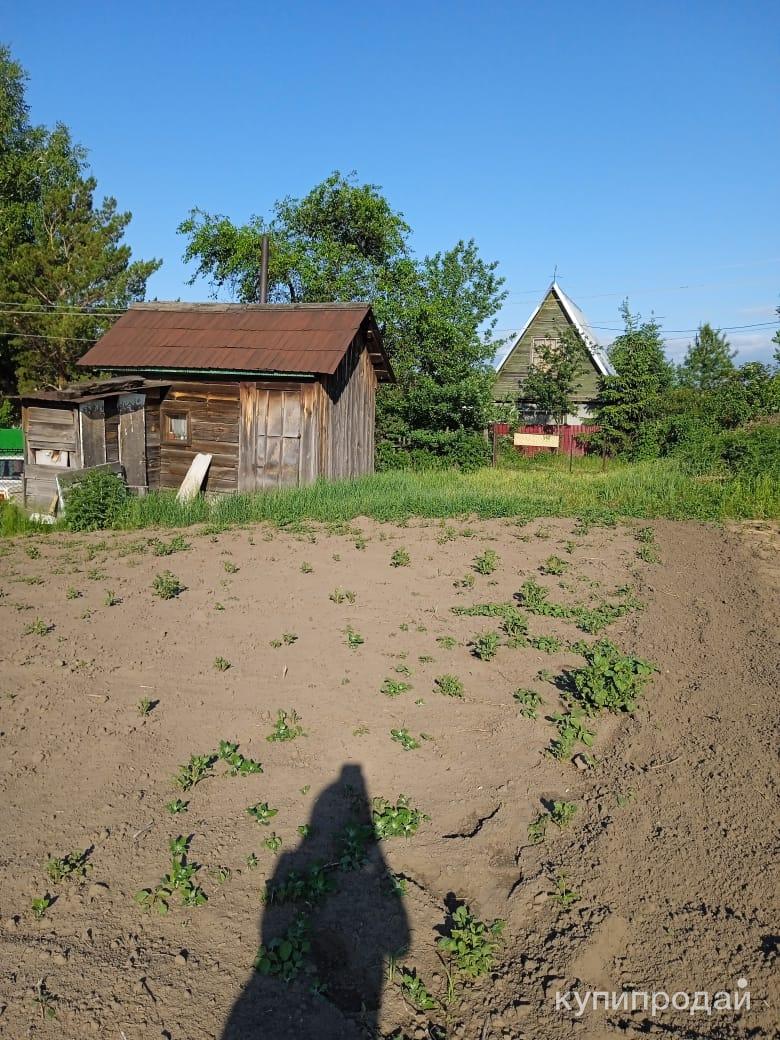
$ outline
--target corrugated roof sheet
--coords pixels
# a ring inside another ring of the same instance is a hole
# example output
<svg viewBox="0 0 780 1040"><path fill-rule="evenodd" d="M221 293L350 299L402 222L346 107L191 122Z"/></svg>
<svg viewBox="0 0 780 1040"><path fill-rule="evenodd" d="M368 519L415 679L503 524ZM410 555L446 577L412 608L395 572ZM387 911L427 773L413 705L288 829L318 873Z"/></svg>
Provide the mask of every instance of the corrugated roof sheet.
<svg viewBox="0 0 780 1040"><path fill-rule="evenodd" d="M268 373L334 374L360 327L365 325L369 338L369 352L380 379L392 379L392 372L370 307L366 304L253 305L228 304L135 303L80 360L78 365L106 369L209 370Z"/></svg>

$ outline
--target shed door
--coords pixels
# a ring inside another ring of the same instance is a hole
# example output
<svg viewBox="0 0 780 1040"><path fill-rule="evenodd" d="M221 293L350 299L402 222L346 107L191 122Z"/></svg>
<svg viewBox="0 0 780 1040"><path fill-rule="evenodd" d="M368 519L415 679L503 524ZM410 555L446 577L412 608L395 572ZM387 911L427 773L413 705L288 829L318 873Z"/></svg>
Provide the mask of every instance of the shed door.
<svg viewBox="0 0 780 1040"><path fill-rule="evenodd" d="M124 467L128 486L135 487L147 487L145 417L145 395L130 393L118 396L119 428L119 460Z"/></svg>
<svg viewBox="0 0 780 1040"><path fill-rule="evenodd" d="M242 405L246 422L241 424L244 435L239 450L248 457L240 459L240 490L262 490L299 485L300 473L302 421L302 402L299 388L282 390L255 388L244 390L245 384L242 388Z"/></svg>

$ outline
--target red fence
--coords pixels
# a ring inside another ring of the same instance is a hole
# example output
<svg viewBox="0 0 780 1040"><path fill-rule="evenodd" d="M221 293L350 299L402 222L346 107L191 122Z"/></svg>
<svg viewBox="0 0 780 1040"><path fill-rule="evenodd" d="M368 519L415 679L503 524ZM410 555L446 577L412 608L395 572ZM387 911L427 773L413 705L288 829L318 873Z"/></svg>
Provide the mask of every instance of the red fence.
<svg viewBox="0 0 780 1040"><path fill-rule="evenodd" d="M586 452L586 445L581 439L584 435L598 432L599 428L597 425L567 425L559 427L552 425L525 425L517 428L517 432L526 433L559 434L559 443L558 452L562 454L572 454L576 456L583 456ZM552 449L533 446L524 446L518 449L525 455L532 456Z"/></svg>

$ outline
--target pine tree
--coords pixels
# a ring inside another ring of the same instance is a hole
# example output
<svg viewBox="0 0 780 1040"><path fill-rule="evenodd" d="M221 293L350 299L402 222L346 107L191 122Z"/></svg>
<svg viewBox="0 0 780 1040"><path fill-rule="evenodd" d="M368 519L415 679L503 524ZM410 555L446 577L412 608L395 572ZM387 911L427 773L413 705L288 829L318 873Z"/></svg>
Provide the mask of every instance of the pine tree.
<svg viewBox="0 0 780 1040"><path fill-rule="evenodd" d="M678 380L681 386L702 391L712 391L718 389L733 376L734 368L733 359L736 355L736 351L732 350L725 336L719 331L713 329L709 323L704 323L699 329L693 342L689 346L684 359L678 370Z"/></svg>
<svg viewBox="0 0 780 1040"><path fill-rule="evenodd" d="M75 374L75 362L133 300L144 298L147 278L161 265L157 260L131 262L131 248L121 241L132 214L119 212L114 198L95 203L96 180L87 174L86 151L72 141L68 128L59 124L51 130L30 124L24 93L26 75L7 49L0 48L0 301L0 364L6 392L16 386L62 385Z"/></svg>

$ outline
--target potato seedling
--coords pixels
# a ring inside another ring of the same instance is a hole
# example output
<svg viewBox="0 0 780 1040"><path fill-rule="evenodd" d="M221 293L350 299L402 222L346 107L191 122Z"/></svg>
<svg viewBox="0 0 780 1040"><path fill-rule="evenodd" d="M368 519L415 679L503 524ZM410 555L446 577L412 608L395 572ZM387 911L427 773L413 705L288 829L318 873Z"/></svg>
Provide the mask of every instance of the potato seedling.
<svg viewBox="0 0 780 1040"><path fill-rule="evenodd" d="M180 835L170 841L171 862L169 871L154 888L141 889L134 895L134 900L145 909L163 915L168 913L170 901L175 892L179 893L182 905L192 907L203 905L207 900L206 894L193 880L200 868L198 864L188 862L190 839Z"/></svg>
<svg viewBox="0 0 780 1040"><path fill-rule="evenodd" d="M40 557L40 551L37 547L32 545L25 546L25 552L27 556L31 559L36 559Z"/></svg>
<svg viewBox="0 0 780 1040"><path fill-rule="evenodd" d="M528 825L528 839L531 845L541 844L545 839L547 826L551 816L547 813L541 813Z"/></svg>
<svg viewBox="0 0 780 1040"><path fill-rule="evenodd" d="M297 634L291 633L283 633L282 640L285 645L291 645L295 643L299 638Z"/></svg>
<svg viewBox="0 0 780 1040"><path fill-rule="evenodd" d="M45 981L42 977L38 981L35 988L35 995L33 999L40 1009L42 1018L49 1019L56 1017L56 1002L58 998L47 989Z"/></svg>
<svg viewBox="0 0 780 1040"><path fill-rule="evenodd" d="M345 631L347 645L352 649L356 649L365 643L365 641L363 636L348 626Z"/></svg>
<svg viewBox="0 0 780 1040"><path fill-rule="evenodd" d="M260 901L265 905L277 905L303 903L314 906L320 903L336 887L333 881L328 875L329 866L316 862L303 874L292 870L282 882L267 882Z"/></svg>
<svg viewBox="0 0 780 1040"><path fill-rule="evenodd" d="M399 836L409 837L415 834L422 822L429 820L428 816L410 805L409 798L400 794L395 804L380 797L374 798L372 804L372 820L375 837L380 840L390 837Z"/></svg>
<svg viewBox="0 0 780 1040"><path fill-rule="evenodd" d="M565 873L560 873L556 876L554 892L549 893L552 897L562 908L567 909L574 903L580 900L580 895L573 889L568 886Z"/></svg>
<svg viewBox="0 0 780 1040"><path fill-rule="evenodd" d="M300 736L304 736L305 732L300 724L301 719L297 712L293 709L288 712L279 708L273 731L265 738L270 742L282 742L291 741Z"/></svg>
<svg viewBox="0 0 780 1040"><path fill-rule="evenodd" d="M411 557L407 550L402 548L398 548L392 554L390 560L390 565L393 567L402 567L409 566L411 562Z"/></svg>
<svg viewBox="0 0 780 1040"><path fill-rule="evenodd" d="M229 574L233 574L237 573L240 569L236 564L229 560L225 560L223 563L223 568L225 572Z"/></svg>
<svg viewBox="0 0 780 1040"><path fill-rule="evenodd" d="M398 980L403 998L415 1011L425 1012L439 1008L439 1003L431 994L422 980L413 970L403 967L398 974Z"/></svg>
<svg viewBox="0 0 780 1040"><path fill-rule="evenodd" d="M48 634L54 629L54 625L45 621L38 616L34 621L28 624L25 628L23 632L24 635L46 636Z"/></svg>
<svg viewBox="0 0 780 1040"><path fill-rule="evenodd" d="M228 670L231 666L231 662L225 658L221 656L217 656L213 663L214 668L219 671L223 672Z"/></svg>
<svg viewBox="0 0 780 1040"><path fill-rule="evenodd" d="M564 714L553 714L552 719L558 732L558 737L551 744L547 751L550 756L560 761L570 759L576 743L582 743L587 747L591 747L595 738L595 733L586 727L583 720L584 712L571 710Z"/></svg>
<svg viewBox="0 0 780 1040"><path fill-rule="evenodd" d="M434 679L434 684L444 696L462 698L464 695L464 688L462 683L455 675L445 674Z"/></svg>
<svg viewBox="0 0 780 1040"><path fill-rule="evenodd" d="M178 772L174 777L174 783L186 792L208 777L213 776L213 767L218 757L213 754L203 754L201 755L192 755L187 763L179 766Z"/></svg>
<svg viewBox="0 0 780 1040"><path fill-rule="evenodd" d="M267 849L275 854L279 851L282 846L282 838L273 831L264 841L263 844Z"/></svg>
<svg viewBox="0 0 780 1040"><path fill-rule="evenodd" d="M449 936L441 937L437 943L439 949L450 956L459 971L472 978L478 978L492 970L499 945L499 940L505 926L504 920L496 919L490 924L477 920L466 905L460 905L453 913Z"/></svg>
<svg viewBox="0 0 780 1040"><path fill-rule="evenodd" d="M541 635L543 636L533 637L528 639L529 645L538 650L548 653L556 653L562 648L562 642L558 637Z"/></svg>
<svg viewBox="0 0 780 1040"><path fill-rule="evenodd" d="M399 743L405 751L417 749L422 745L411 735L408 730L404 729L391 729L390 733L392 740Z"/></svg>
<svg viewBox="0 0 780 1040"><path fill-rule="evenodd" d="M457 640L451 636L442 636L437 638L436 643L442 648L448 650L453 649L457 644Z"/></svg>
<svg viewBox="0 0 780 1040"><path fill-rule="evenodd" d="M555 576L562 575L569 565L569 563L556 555L552 555L538 568L542 574Z"/></svg>
<svg viewBox="0 0 780 1040"><path fill-rule="evenodd" d="M270 807L267 802L262 802L247 808L246 812L259 823L265 826L269 825L271 819L278 814L278 809Z"/></svg>
<svg viewBox="0 0 780 1040"><path fill-rule="evenodd" d="M497 553L491 549L487 549L481 554L475 557L472 564L473 570L478 574L487 576L495 572L500 563L500 559Z"/></svg>
<svg viewBox="0 0 780 1040"><path fill-rule="evenodd" d="M475 637L470 641L469 645L471 648L472 655L483 661L490 661L495 657L500 643L500 638L499 634L493 631L486 631Z"/></svg>
<svg viewBox="0 0 780 1040"><path fill-rule="evenodd" d="M66 593L66 598L69 600L74 600L81 597L82 593L77 589L73 587L69 587Z"/></svg>
<svg viewBox="0 0 780 1040"><path fill-rule="evenodd" d="M166 804L165 808L170 814L175 815L188 811L189 802L178 798Z"/></svg>
<svg viewBox="0 0 780 1040"><path fill-rule="evenodd" d="M168 556L175 553L188 550L191 546L182 535L176 535L168 542L155 538L149 539L148 543L152 549L153 554L157 556Z"/></svg>
<svg viewBox="0 0 780 1040"><path fill-rule="evenodd" d="M253 852L246 857L246 864L248 869L252 870L256 869L259 865L259 860L256 854Z"/></svg>
<svg viewBox="0 0 780 1040"><path fill-rule="evenodd" d="M345 602L352 604L356 601L356 595L353 591L347 590L341 587L338 587L329 594L329 599L336 604L341 604Z"/></svg>
<svg viewBox="0 0 780 1040"><path fill-rule="evenodd" d="M238 776L245 776L264 772L260 762L256 761L241 754L238 749L238 744L223 740L219 743L218 758L226 763L229 768L229 775L233 777Z"/></svg>
<svg viewBox="0 0 780 1040"><path fill-rule="evenodd" d="M159 701L150 699L149 697L145 696L140 699L136 706L140 716L147 717L159 703Z"/></svg>
<svg viewBox="0 0 780 1040"><path fill-rule="evenodd" d="M403 693L412 689L412 684L402 681L396 681L386 677L380 688L380 692L389 697L396 697Z"/></svg>
<svg viewBox="0 0 780 1040"><path fill-rule="evenodd" d="M308 574L313 573L314 569L312 563L305 561L301 563L300 569L301 573Z"/></svg>
<svg viewBox="0 0 780 1040"><path fill-rule="evenodd" d="M41 920L54 901L52 897L47 893L44 896L32 899L31 904L32 913L36 920Z"/></svg>
<svg viewBox="0 0 780 1040"><path fill-rule="evenodd" d="M92 850L88 848L79 852L72 852L61 858L57 857L50 857L46 864L46 874L55 885L70 877L82 877L86 874L88 867L87 861Z"/></svg>
<svg viewBox="0 0 780 1040"><path fill-rule="evenodd" d="M542 703L541 695L532 690L520 688L514 692L513 697L520 705L520 714L526 718L537 719L538 715L537 709Z"/></svg>
<svg viewBox="0 0 780 1040"><path fill-rule="evenodd" d="M554 801L549 815L551 820L557 827L562 828L569 825L577 811L577 806L575 802L559 801Z"/></svg>
<svg viewBox="0 0 780 1040"><path fill-rule="evenodd" d="M261 945L254 962L254 969L262 975L278 978L285 982L290 982L298 976L304 966L306 958L311 949L308 924L304 917L298 917L288 928L283 936L273 939L267 944Z"/></svg>
<svg viewBox="0 0 780 1040"><path fill-rule="evenodd" d="M301 837L305 838L310 837L312 833L312 827L308 824L302 824L297 827L297 832Z"/></svg>
<svg viewBox="0 0 780 1040"><path fill-rule="evenodd" d="M473 588L475 584L475 578L473 574L469 574L461 579L456 579L453 583L454 588Z"/></svg>
<svg viewBox="0 0 780 1040"><path fill-rule="evenodd" d="M171 571L166 570L154 578L152 585L153 592L162 599L167 600L178 597L186 588Z"/></svg>
<svg viewBox="0 0 780 1040"><path fill-rule="evenodd" d="M570 672L567 677L573 687L575 698L590 716L602 710L614 712L633 711L645 685L655 670L655 666L645 660L621 653L616 646L607 640L601 640L589 646L580 644L574 648L586 658L587 666Z"/></svg>

